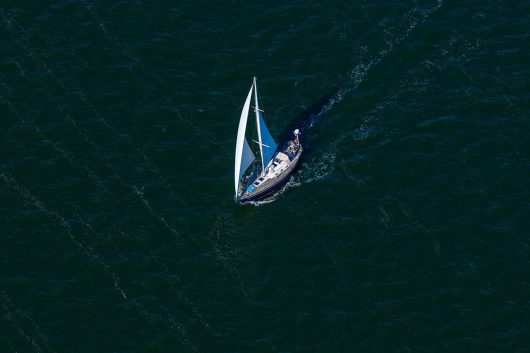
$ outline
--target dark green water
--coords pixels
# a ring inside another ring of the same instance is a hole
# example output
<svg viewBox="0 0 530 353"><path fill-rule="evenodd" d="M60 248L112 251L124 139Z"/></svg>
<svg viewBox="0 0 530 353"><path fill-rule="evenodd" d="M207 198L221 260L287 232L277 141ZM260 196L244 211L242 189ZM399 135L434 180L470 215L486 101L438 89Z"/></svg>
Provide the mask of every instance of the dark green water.
<svg viewBox="0 0 530 353"><path fill-rule="evenodd" d="M530 1L481 1L274 2L140 1L6 1L0 5L0 352L530 352L530 173L529 153ZM277 136L301 116L314 125L302 135L307 157L286 188L270 202L242 207L233 201L233 157L239 114L254 75L258 76L262 103L271 132ZM307 115L306 110L331 92L330 99Z"/></svg>

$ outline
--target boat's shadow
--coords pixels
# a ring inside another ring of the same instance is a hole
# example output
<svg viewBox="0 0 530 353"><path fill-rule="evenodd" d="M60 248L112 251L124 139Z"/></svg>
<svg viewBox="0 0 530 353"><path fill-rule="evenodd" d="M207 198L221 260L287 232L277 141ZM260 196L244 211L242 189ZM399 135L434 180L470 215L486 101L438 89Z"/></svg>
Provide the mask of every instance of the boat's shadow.
<svg viewBox="0 0 530 353"><path fill-rule="evenodd" d="M295 129L299 129L301 134L300 139L304 149L300 162L293 171L294 174L299 170L305 158L311 153L310 140L308 137L310 128L318 121L324 111L327 110L339 93L341 88L339 84L331 89L322 97L309 107L304 109L285 129L279 136L280 148L284 148L287 143L293 138L293 132ZM276 201L283 192L292 185L292 178L276 192L258 201L251 201L250 204L258 206Z"/></svg>
<svg viewBox="0 0 530 353"><path fill-rule="evenodd" d="M310 144L310 139L308 138L308 134L311 127L318 121L322 114L330 105L337 96L341 88L338 84L328 91L328 92L309 107L304 109L284 130L280 135L279 139L281 146L285 144L293 138L293 131L299 128L301 136L300 135L301 142L304 148L304 155L306 156L311 151Z"/></svg>

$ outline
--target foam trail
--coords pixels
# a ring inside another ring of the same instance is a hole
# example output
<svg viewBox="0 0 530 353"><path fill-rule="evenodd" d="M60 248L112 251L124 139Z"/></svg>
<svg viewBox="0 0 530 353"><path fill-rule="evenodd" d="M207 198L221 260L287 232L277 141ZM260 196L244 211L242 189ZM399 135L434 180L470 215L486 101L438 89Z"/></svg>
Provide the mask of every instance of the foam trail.
<svg viewBox="0 0 530 353"><path fill-rule="evenodd" d="M102 261L92 247L84 245L84 249L89 249L84 254L96 260L104 269L106 274L111 277L114 287L120 294L130 304L141 314L148 317L155 326L157 321L162 321L167 323L170 328L174 330L178 328L179 331L182 331L184 341L187 345L194 346L185 337L186 335L185 330L181 324L178 324L176 319L172 317L165 317L149 312L143 305L132 298L129 298L125 291L119 283L119 278L112 269L111 265ZM184 297L186 298L185 302L190 306L195 315L199 317L199 321L207 328L211 328L202 315L189 299L190 298ZM87 228L89 232L94 232L91 224L78 219L77 221ZM83 248L83 246L80 241L75 243L80 247ZM166 265L165 267L166 273L170 273ZM174 282L171 282L173 287L175 289ZM143 281L145 287L149 287L144 282ZM96 238L95 233L93 237Z"/></svg>
<svg viewBox="0 0 530 353"><path fill-rule="evenodd" d="M215 336L219 336L214 331L212 327L205 318L191 299L187 296L185 292L180 289L182 282L178 274L174 273L172 274L166 264L160 261L160 259L156 256L148 256L147 258L154 261L158 268L159 268L160 272L164 274L163 278L166 283L173 289L179 293L179 297L184 303L193 313L197 317L198 321L202 324L204 328L210 332ZM125 232L116 226L113 227L117 232L131 240L139 246L141 246L138 238L135 236ZM145 289L149 287L144 282L140 281L144 285Z"/></svg>
<svg viewBox="0 0 530 353"><path fill-rule="evenodd" d="M47 338L38 324L30 318L28 314L19 309L16 309L7 295L4 291L0 291L0 306L3 307L6 313L4 317L17 332L37 353L48 352L54 353L56 351L51 348ZM13 346L8 342L12 349L16 352Z"/></svg>
<svg viewBox="0 0 530 353"><path fill-rule="evenodd" d="M169 268L164 264L160 262L158 258L155 258L155 263L161 267L164 271L166 276L164 277L166 281L174 290L178 290L179 298L191 309L193 313L198 319L198 320L203 326L206 329L215 336L219 335L214 331L212 327L205 318L195 305L183 291L178 288L181 284L181 280L178 274L173 275L176 277L176 281L172 280L170 274Z"/></svg>
<svg viewBox="0 0 530 353"><path fill-rule="evenodd" d="M169 269L164 263L160 262L159 258L155 256L156 257L148 257L149 260L153 260L160 270L160 273L164 274L163 279L170 287L179 293L179 297L197 318L198 322L202 324L204 328L215 336L218 336L199 310L196 306L182 290L180 290L181 280L177 273L172 276L176 277L176 281L172 279ZM146 309L145 306L134 299L128 298L131 304L141 315L146 316L153 325L156 326L158 321L164 321L171 330L178 330L181 334L181 338L184 343L189 346L195 351L197 351L197 349L187 337L187 331L183 324L179 323L173 316L163 316L158 314L154 314ZM125 232L116 226L114 226L114 229L123 236L133 240L136 244L140 244L138 238ZM137 277L136 282L140 284L152 293L154 291L144 282ZM157 301L156 295L151 294L155 299ZM89 232L94 232L90 226ZM181 314L178 310L177 313Z"/></svg>
<svg viewBox="0 0 530 353"><path fill-rule="evenodd" d="M415 8L407 12L404 16L409 22L406 30L395 35L391 35L387 32L387 36L393 37L385 40L387 47L380 50L377 56L366 62L361 62L354 67L346 76L346 84L340 84L332 89L312 106L299 115L294 124L291 124L288 129L284 132L283 137L290 136L293 129L298 127L303 134L308 131L317 121L337 104L341 102L347 94L357 89L366 78L369 72L389 55L395 47L405 40L416 27L427 19L431 14L439 9L443 4L443 0L438 0L435 6L427 10L423 10ZM306 164L304 168L287 183L283 190L289 187L297 186L304 182L310 182L321 179L331 172L336 158L336 150L338 145L346 136L344 134L333 142L325 156L321 157L317 163L312 165ZM257 206L272 202L278 198L274 196L266 200L250 203ZM304 143L307 146L306 140Z"/></svg>
<svg viewBox="0 0 530 353"><path fill-rule="evenodd" d="M83 172L98 185L102 187L106 193L110 195L116 202L118 199L102 181L100 177L92 170L76 161L73 154L61 148L59 144L48 137L38 126L34 120L19 112L13 104L5 97L0 95L0 101L7 105L15 116L17 116L21 122L32 127L46 143L50 144L57 152L71 163L74 167ZM152 207L138 187L125 182L114 167L109 162L107 157L105 160L105 164L112 172L114 176L121 185L125 186L133 192L140 200L152 216L165 226L168 230L177 236L180 236L179 232L174 229L167 221L164 217L155 212ZM77 132L81 134L87 143L91 144L102 156L109 156L80 129L74 119L67 115L67 120L73 125ZM178 200L184 201L178 197Z"/></svg>
<svg viewBox="0 0 530 353"><path fill-rule="evenodd" d="M349 82L349 86L332 89L331 94L325 95L321 105L317 104L313 110L308 116L308 120L307 129L314 125L314 123L334 106L342 101L345 96L352 91L358 88L366 78L369 72L389 55L395 47L405 40L416 27L427 19L431 14L439 9L442 5L444 1L439 0L433 8L427 10L423 10L415 8L407 12L404 17L410 21L407 27L403 32L391 36L392 38L386 40L387 47L380 50L377 56L366 62L362 62L356 65L347 75ZM320 158L316 165L313 167L306 166L300 173L300 182L305 178L304 182L309 182L321 179L326 175L330 173L333 168L337 146L346 136L344 132L342 135L333 142L328 150L327 155ZM309 169L309 176L304 176L304 171ZM383 109L384 105L378 105L376 109ZM398 99L396 95L393 95L392 100Z"/></svg>
<svg viewBox="0 0 530 353"><path fill-rule="evenodd" d="M170 226L166 219L155 212L150 204L144 196L142 190L136 186L126 183L110 164L109 165L107 161L107 165L114 173L114 177L123 185L127 187L133 191L140 199L145 207L147 208L151 215L157 219L176 236L180 236L179 232ZM184 297L185 301L191 308L195 315L199 317L199 321L207 328L211 330L211 326L209 325L193 303L188 298ZM114 283L116 288L121 292L123 297L126 298L126 294L117 286L117 282L115 279ZM81 223L91 230L92 230L92 226L88 223L79 220L80 224ZM82 135L89 144L96 145L86 135ZM165 273L169 273L168 267L164 265ZM127 234L118 229L119 232L123 235ZM173 288L175 288L174 282L170 282ZM75 121L71 120L72 124L76 125ZM77 129L78 132L82 133L81 129ZM160 264L159 262L156 263Z"/></svg>
<svg viewBox="0 0 530 353"><path fill-rule="evenodd" d="M22 41L18 41L15 39L18 45L26 51L36 62L40 64L51 77L56 81L59 86L80 100L84 105L88 107L97 118L98 121L111 131L126 140L129 145L131 145L144 161L151 172L158 176L161 182L166 188L174 193L173 188L161 174L159 170L155 165L139 147L134 141L130 135L121 132L111 126L101 114L97 111L95 106L88 100L86 96L80 88L70 87L53 72L46 63L42 60L26 45ZM13 35L21 32L20 28L17 30L15 22L11 19L7 18L2 8L0 9L0 13L9 32ZM42 56L49 60L48 56L44 53L41 53ZM42 34L38 36L42 38Z"/></svg>
<svg viewBox="0 0 530 353"><path fill-rule="evenodd" d="M212 247L216 256L216 258L223 266L227 272L228 272L237 280L239 288L247 300L250 298L251 294L245 285L241 276L239 272L232 262L232 258L230 252L224 252L221 248L218 243L222 239L221 235L224 223L223 221L223 217L219 216L214 223L213 227L210 231L210 237L206 238ZM217 239L217 242L211 239Z"/></svg>
<svg viewBox="0 0 530 353"><path fill-rule="evenodd" d="M144 195L143 191L138 188L137 186L130 184L125 183L122 179L118 177L121 183L126 186L132 189L142 202L143 204L148 210L153 217L154 217L161 223L172 233L176 236L180 238L181 234L171 226L163 216L157 214L153 209L151 205L144 196Z"/></svg>
<svg viewBox="0 0 530 353"><path fill-rule="evenodd" d="M47 137L44 133L31 119L26 117L17 110L10 101L6 100L2 95L0 98L24 124L31 125L38 132L42 139L56 147L56 150L60 151L63 156L68 157L67 159L75 166L79 167L78 163L73 158L71 154L59 148L55 142ZM119 175L114 175L120 180L122 184L127 185L133 189L140 197L142 201L149 210L152 215L156 217L168 228L175 234L178 235L178 232L172 228L162 216L156 215L148 201L143 197L143 193L135 186L129 185L124 182ZM112 271L110 265L102 263L105 270L112 277L114 286L124 299L128 299L125 291L120 286L118 282L118 278ZM198 316L205 327L211 327L205 320L196 307L192 305L192 311ZM90 230L92 230L92 224L82 221L79 217L77 221ZM95 173L90 174L98 181L100 180ZM191 304L191 302L188 298L186 303ZM141 306L140 304L136 303L136 307ZM89 171L86 167L81 169ZM93 253L93 248L88 247ZM146 310L140 310L145 314ZM111 192L107 189L106 189L109 193Z"/></svg>
<svg viewBox="0 0 530 353"><path fill-rule="evenodd" d="M3 172L0 172L0 177L6 184L10 186L19 193L26 203L36 208L43 214L59 223L64 229L68 237L76 246L80 253L81 253L87 257L96 261L104 267L106 273L115 279L115 284L117 281L117 276L113 273L107 271L111 268L104 263L103 263L91 247L85 247L73 234L71 224L66 219L66 218L57 212L49 210L45 205L25 188L20 185L13 177ZM120 287L116 285L116 288L124 299L126 298L125 292Z"/></svg>
<svg viewBox="0 0 530 353"><path fill-rule="evenodd" d="M156 216L162 223L174 233L178 235L178 232L171 227L164 218L155 214L150 204L143 195L142 189L134 185L127 184L117 173L114 174L121 184L129 187L139 198L152 215ZM44 62L43 64L49 75L55 79L59 86L66 90L74 93L83 103L91 108L95 114L98 114L94 107L86 98L81 90L77 90L68 86L59 78L51 70ZM211 328L202 315L195 306L192 306L192 310L206 328ZM118 282L118 278L114 276L114 283L115 287L120 293L124 299L127 299L127 295L121 288ZM60 153L65 157L73 157L70 153L60 149L59 145L51 140L51 142L56 149ZM28 48L22 45L30 54L34 59L41 63L40 59L32 52L29 51ZM44 134L40 128L33 124L30 124L35 126L43 139L49 140ZM111 128L101 115L99 117L101 122L109 128ZM12 109L17 116L22 117L20 113L16 112L16 108L9 102ZM24 70L19 64L17 66L21 72L22 76L26 77ZM88 223L79 221L85 226L91 230L91 225ZM68 158L73 165L79 167L73 158ZM112 270L109 264L103 267L108 271ZM78 126L70 116L69 120L73 125ZM185 120L177 110L174 110L182 120ZM76 130L87 138L87 136L80 129ZM114 168L107 164L108 167L115 172ZM172 104L168 97L168 102L171 106ZM140 306L139 311L145 311ZM185 302L190 303L189 297ZM94 146L98 146L94 143L90 143ZM92 176L96 177L98 176L92 173ZM139 303L133 304L138 307ZM134 143L131 138L130 142ZM167 267L165 267L167 272L168 272Z"/></svg>
<svg viewBox="0 0 530 353"><path fill-rule="evenodd" d="M29 126L35 130L43 141L50 146L78 170L82 172L90 179L94 181L94 183L103 188L106 193L110 195L113 199L117 200L116 195L110 191L110 189L104 184L99 176L91 169L77 161L72 153L62 148L58 142L56 142L47 136L34 120L21 113L13 104L10 100L0 94L0 102L5 104L18 119L25 125Z"/></svg>
<svg viewBox="0 0 530 353"><path fill-rule="evenodd" d="M119 278L113 270L111 265L102 260L94 250L90 246L85 246L74 236L72 227L69 221L64 216L57 212L49 209L38 199L25 188L20 185L12 176L2 171L0 174L0 179L14 190L16 190L26 203L38 209L40 212L61 225L69 239L75 244L79 252L102 267L106 275L112 279L113 286L123 300L129 305L135 308L138 313L149 318L150 322L156 326L157 321L162 321L172 330L176 330L180 335L181 341L195 351L197 351L196 346L191 343L187 337L187 332L175 318L170 316L164 316L150 312L140 303L136 300L129 297L121 285ZM38 350L39 353L42 351Z"/></svg>
<svg viewBox="0 0 530 353"><path fill-rule="evenodd" d="M12 351L12 352L17 353L19 352L15 349L15 348L11 343L9 340L5 339L4 339L5 341Z"/></svg>
<svg viewBox="0 0 530 353"><path fill-rule="evenodd" d="M32 119L20 113L8 99L0 95L0 102L6 104L10 109L19 119L23 123L32 127L41 137L46 143L50 144L53 148L73 165L77 169L85 172L87 176L104 189L106 193L110 195L114 200L118 200L115 194L111 192L106 185L102 182L100 177L93 171L87 167L78 163L74 158L73 154L61 148L58 143L47 137L44 132L40 129ZM151 215L172 233L175 235L180 237L180 233L170 225L164 217L156 213L141 191L137 186L126 183L108 161L105 161L106 166L111 169L118 182L129 189L139 198L141 202ZM93 146L97 147L96 143L92 143ZM98 146L98 151L101 151ZM87 137L84 138L88 141Z"/></svg>
<svg viewBox="0 0 530 353"><path fill-rule="evenodd" d="M400 87L388 94L386 98L365 114L363 119L359 128L352 131L346 128L331 142L327 148L324 148L325 151L315 162L307 164L298 174L293 177L293 183L288 186L298 186L302 184L320 180L333 172L337 166L337 154L342 143L347 137L357 135L357 139L364 139L368 138L370 129L368 124L378 120L377 116L389 106L397 101L404 90ZM360 185L364 181L350 174L344 165L340 166L348 177Z"/></svg>
<svg viewBox="0 0 530 353"><path fill-rule="evenodd" d="M79 0L83 8L90 14L98 29L102 31L106 39L114 46L120 49L123 55L128 59L134 62L145 72L155 77L158 82L165 88L163 92L169 91L168 86L162 78L155 72L150 72L139 58L133 55L130 49L116 37L111 35L107 29L107 26L104 24L94 6L89 4L84 0ZM213 131L203 126L199 126L192 120L183 116L173 103L170 97L164 93L162 94L169 107L170 111L176 114L180 122L187 125L192 128L192 131L203 140L206 140L212 144L217 145L219 144L217 137ZM129 70L134 74L133 69L129 66Z"/></svg>
<svg viewBox="0 0 530 353"><path fill-rule="evenodd" d="M296 119L296 123L302 127L303 131L307 130L313 126L318 120L321 117L333 108L337 104L341 102L347 94L357 89L366 78L369 72L383 60L394 48L407 38L410 34L418 25L426 20L431 14L439 9L443 5L443 0L438 0L436 5L429 10L413 9L407 12L404 16L410 23L405 31L394 36L394 38L386 40L387 47L380 50L375 58L370 59L368 62L361 62L354 67L346 76L346 85L340 84L323 97L313 106L305 111ZM287 132L291 133L291 129Z"/></svg>
<svg viewBox="0 0 530 353"><path fill-rule="evenodd" d="M421 12L419 19L413 18L409 26L403 35L398 35L394 41L389 42L388 48L381 50L379 57L365 64L361 63L356 66L349 75L352 82L352 86L348 88L343 88L336 90L332 96L328 97L327 101L323 104L318 112L314 112L310 114L311 119L308 125L308 128L312 126L317 119L331 109L335 104L339 103L348 92L357 88L365 78L371 67L377 64L392 50L394 46L398 44L409 35L410 32L416 27L419 22L424 20L434 11L442 5L442 1L438 1L438 6L430 10L422 12L415 9L406 14L405 17L410 17L416 10ZM88 5L86 1L80 1L84 7L91 15L108 40L119 46L124 54L139 64L146 71L145 67L138 59L130 55L130 50L126 50L123 44L116 38L110 36L106 27L93 7ZM82 92L78 91L78 95L85 104L90 107L90 103L87 101ZM172 110L178 113L178 111L173 105L169 97L165 98ZM105 125L111 128L101 115L100 118ZM160 82L165 84L160 76L156 75ZM126 136L130 143L134 144L130 138ZM167 226L164 219L159 220ZM91 109L97 114L92 104ZM182 119L182 114L178 116Z"/></svg>

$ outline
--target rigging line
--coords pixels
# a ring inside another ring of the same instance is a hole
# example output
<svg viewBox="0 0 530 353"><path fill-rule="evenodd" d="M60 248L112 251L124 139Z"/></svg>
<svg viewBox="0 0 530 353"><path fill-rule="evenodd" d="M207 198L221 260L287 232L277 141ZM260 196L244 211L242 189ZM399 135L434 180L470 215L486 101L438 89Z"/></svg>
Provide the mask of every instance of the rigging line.
<svg viewBox="0 0 530 353"><path fill-rule="evenodd" d="M270 148L270 146L259 142L254 140L251 140L254 142L258 144L259 145L264 146L268 148Z"/></svg>

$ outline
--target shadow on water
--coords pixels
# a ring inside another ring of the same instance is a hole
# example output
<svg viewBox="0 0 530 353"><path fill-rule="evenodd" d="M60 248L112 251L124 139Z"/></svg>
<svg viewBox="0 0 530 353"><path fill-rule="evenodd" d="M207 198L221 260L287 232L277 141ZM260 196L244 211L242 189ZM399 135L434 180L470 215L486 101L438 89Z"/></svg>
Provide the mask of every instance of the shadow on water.
<svg viewBox="0 0 530 353"><path fill-rule="evenodd" d="M283 144L287 144L288 141L292 139L294 130L299 129L301 134L300 138L304 148L304 154L306 155L310 150L310 146L308 136L308 131L318 120L325 111L327 111L341 91L341 84L335 86L309 107L304 109L284 130L279 137L279 141Z"/></svg>
<svg viewBox="0 0 530 353"><path fill-rule="evenodd" d="M323 114L329 110L338 99L345 91L342 84L338 84L331 89L324 95L309 107L304 109L284 130L279 136L279 146L280 150L285 148L288 143L293 137L293 131L298 128L301 134L300 138L304 151L300 162L296 168L298 170L303 161L311 151L309 142L308 133L309 129L316 123ZM258 201L252 201L248 203L254 206L259 206L273 202L291 185L292 186L291 182L286 182L288 183L272 194Z"/></svg>

